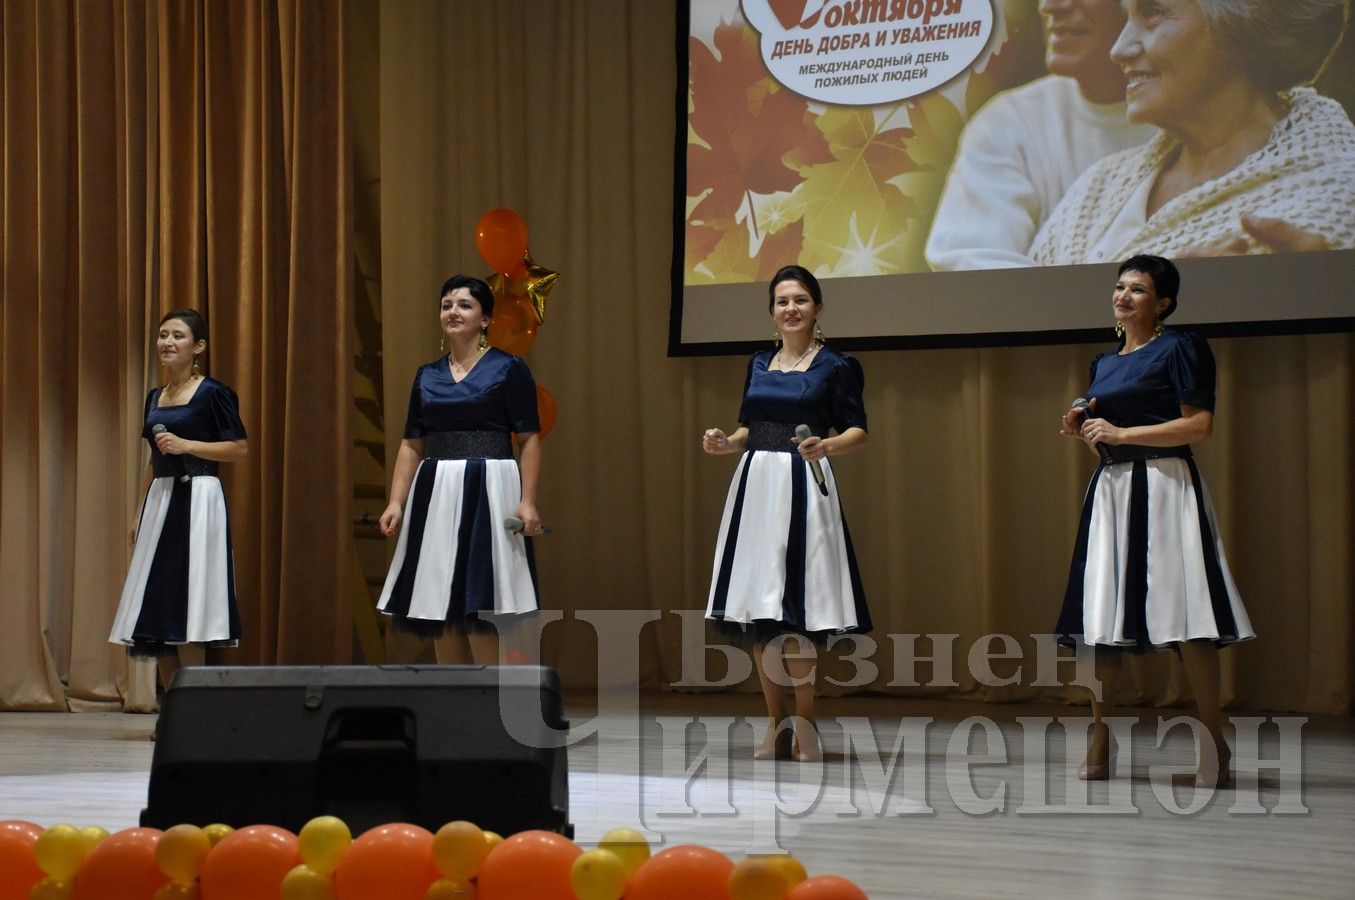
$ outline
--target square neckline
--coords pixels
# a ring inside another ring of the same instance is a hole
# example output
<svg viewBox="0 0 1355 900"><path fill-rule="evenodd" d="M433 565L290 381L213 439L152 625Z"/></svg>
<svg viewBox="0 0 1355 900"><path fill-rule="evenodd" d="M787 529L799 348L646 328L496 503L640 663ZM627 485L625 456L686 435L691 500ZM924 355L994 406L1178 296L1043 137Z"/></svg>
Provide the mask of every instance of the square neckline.
<svg viewBox="0 0 1355 900"><path fill-rule="evenodd" d="M208 380L208 376L203 376L192 393L183 403L169 404L164 404L160 402L164 395L164 387L163 385L156 388L156 392L155 409L173 409L182 408L190 405L197 397Z"/></svg>

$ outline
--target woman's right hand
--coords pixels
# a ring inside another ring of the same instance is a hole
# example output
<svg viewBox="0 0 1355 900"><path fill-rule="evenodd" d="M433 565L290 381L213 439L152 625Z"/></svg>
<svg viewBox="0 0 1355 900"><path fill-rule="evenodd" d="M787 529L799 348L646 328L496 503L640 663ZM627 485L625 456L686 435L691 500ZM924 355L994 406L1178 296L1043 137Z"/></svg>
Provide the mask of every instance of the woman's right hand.
<svg viewBox="0 0 1355 900"><path fill-rule="evenodd" d="M392 502L381 515L379 519L379 523L382 533L388 536L392 536L398 531L403 517L403 511L400 505Z"/></svg>
<svg viewBox="0 0 1355 900"><path fill-rule="evenodd" d="M1063 415L1061 433L1066 436L1082 438L1081 427L1086 418L1095 407L1096 401L1093 397L1085 407L1072 407Z"/></svg>
<svg viewBox="0 0 1355 900"><path fill-rule="evenodd" d="M715 427L704 432L702 445L703 449L707 454L716 455L731 453L734 449L730 442L728 437L724 431Z"/></svg>

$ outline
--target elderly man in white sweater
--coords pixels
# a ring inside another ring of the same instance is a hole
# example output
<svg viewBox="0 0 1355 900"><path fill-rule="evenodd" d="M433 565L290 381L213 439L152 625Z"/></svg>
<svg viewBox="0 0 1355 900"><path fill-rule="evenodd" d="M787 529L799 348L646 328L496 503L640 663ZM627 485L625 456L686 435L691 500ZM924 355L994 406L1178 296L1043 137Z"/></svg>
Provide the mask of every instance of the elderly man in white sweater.
<svg viewBox="0 0 1355 900"><path fill-rule="evenodd" d="M1152 126L1127 122L1125 107L1125 75L1109 54L1126 20L1118 0L1041 0L1040 9L1047 31L1046 63L1049 75L995 97L967 124L925 247L927 261L934 270L992 269L1034 265L1028 251L1039 229L1077 177L1092 164L1114 152L1145 143L1157 133Z"/></svg>

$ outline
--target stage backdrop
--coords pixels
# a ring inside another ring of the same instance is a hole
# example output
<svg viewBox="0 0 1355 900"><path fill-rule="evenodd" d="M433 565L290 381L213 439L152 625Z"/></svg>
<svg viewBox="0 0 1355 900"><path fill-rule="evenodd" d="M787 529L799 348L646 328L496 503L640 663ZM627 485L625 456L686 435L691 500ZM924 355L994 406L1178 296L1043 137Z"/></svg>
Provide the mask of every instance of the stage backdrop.
<svg viewBox="0 0 1355 900"><path fill-rule="evenodd" d="M1285 15L1260 24L1275 45L1241 46L1210 37L1207 27L1172 39L1172 57L1205 56L1194 68L1162 61L1178 11L1134 13L1115 53L1136 41L1162 49L1126 63L1160 72L1132 88L1127 109L1118 65L1107 75L1088 56L1107 64L1125 18L1116 0L1100 0L1055 12L1054 28L1043 28L1034 0L682 0L680 14L671 354L741 352L768 330L757 309L739 302L784 264L798 262L819 276L832 303L826 328L847 347L981 346L1094 340L1107 320L1107 284L1101 264L1143 251L1181 258L1189 302L1181 317L1209 336L1350 329L1355 320L1355 158L1355 132L1346 113L1355 97L1355 41L1341 38L1340 15L1294 48L1284 43ZM1145 189L1175 152L1153 125L1225 141L1232 131L1211 124L1265 93L1210 92L1208 83L1240 74L1289 87L1306 82L1320 69L1325 73L1262 149L1205 185L1185 190L1144 221ZM1252 236L1241 226L1244 214L1277 218L1306 232ZM1112 164L1103 157L1123 151L1133 159Z"/></svg>
<svg viewBox="0 0 1355 900"><path fill-rule="evenodd" d="M736 459L701 454L701 431L734 424L747 366L743 357L667 357L673 125L675 16L674 0L521 0L418 4L394 0L381 4L381 283L388 459L401 434L408 386L417 366L438 356L435 290L452 271L484 272L472 236L482 212L501 204L520 211L530 225L533 254L563 273L528 363L559 400L559 423L545 442L540 510L556 531L537 543L542 605L569 617L596 608L665 614L637 645L610 649L639 656L644 685L661 688L681 679L684 654L675 610L704 610L721 508ZM1057 417L1085 386L1090 358L1110 343L1108 327L1097 345L862 352L871 440L861 452L833 462L877 627L879 672L869 689L916 695L1017 699L1043 696L1030 687L986 688L965 673L965 652L992 631L1022 636L1054 627L1083 493L1094 459L1085 448L1057 433ZM1200 446L1199 460L1217 505L1227 549L1260 639L1225 651L1226 692L1233 706L1347 712L1352 678L1352 337L1351 333L1217 339L1221 384L1214 437ZM956 687L893 686L894 649L888 634L956 633ZM590 627L574 620L548 629L550 657L573 688L595 683L597 647ZM1125 699L1158 704L1184 702L1189 694L1171 653L1138 660ZM763 284L748 284L709 324L723 336L740 337L734 322L750 315L758 338L772 334ZM1107 319L1113 268L1103 266L1082 302ZM447 65L448 47L475 47L477 66ZM1178 317L1189 320L1195 282L1189 279ZM830 336L838 305L850 291L827 296ZM1012 304L1037 307L1039 295L1013 295ZM824 671L844 678L851 666L832 663Z"/></svg>
<svg viewBox="0 0 1355 900"><path fill-rule="evenodd" d="M540 507L556 533L538 543L543 605L572 619L587 609L663 615L633 646L645 687L664 688L681 679L685 656L675 611L704 609L720 512L735 460L700 453L701 430L734 422L747 361L730 356L678 359L666 356L672 217L676 20L674 0L461 0L455 3L350 0L336 20L334 3L29 3L4 3L5 160L0 407L0 708L116 706L126 653L104 642L129 554L127 534L140 500L139 404L157 373L147 368L149 325L160 308L206 298L214 329L214 370L240 390L253 451L228 482L247 641L231 660L292 663L354 660L347 569L352 283L349 208L362 217L364 289L379 266L387 447L398 443L412 373L437 355L436 289L452 271L483 272L471 232L485 209L505 204L527 217L534 254L564 274L529 364L559 399L559 423L546 442ZM964 654L993 631L1021 636L1053 627L1092 455L1056 432L1057 418L1105 342L1083 345L862 353L871 441L860 453L834 462L882 646L869 690L999 700L1064 696L1023 685L988 689L966 674ZM1226 696L1233 707L1349 714L1354 660L1352 491L1355 335L1341 333L1214 340L1221 372L1217 427L1198 455L1220 514L1220 529L1260 639L1224 652ZM930 688L896 684L891 634L956 634L956 685ZM549 629L549 657L573 689L598 680L592 629L574 620ZM1171 653L1137 660L1124 699L1156 705L1183 702L1187 691ZM143 79L181 85L214 103L167 106ZM765 318L765 290L750 284L735 304ZM332 101L348 80L364 80L351 106ZM1086 302L1104 310L1110 270ZM343 173L350 137L357 193ZM824 672L841 678L851 667L832 661ZM213 121L210 141L192 124ZM239 62L245 47L265 59Z"/></svg>

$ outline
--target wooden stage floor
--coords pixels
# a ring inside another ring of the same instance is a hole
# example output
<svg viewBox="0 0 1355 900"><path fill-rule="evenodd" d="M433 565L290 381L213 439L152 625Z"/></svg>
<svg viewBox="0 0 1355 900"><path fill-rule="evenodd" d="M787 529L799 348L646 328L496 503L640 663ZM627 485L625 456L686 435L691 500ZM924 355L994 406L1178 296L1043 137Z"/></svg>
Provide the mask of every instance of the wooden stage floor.
<svg viewBox="0 0 1355 900"><path fill-rule="evenodd" d="M740 859L745 853L782 847L800 857L812 874L835 873L855 879L873 898L938 897L1321 897L1355 897L1355 721L1289 716L1283 737L1277 719L1232 713L1239 751L1249 739L1253 756L1281 764L1240 774L1235 788L1197 793L1188 778L1170 773L1194 769L1190 733L1182 726L1158 738L1158 712L1144 710L1133 731L1132 772L1105 784L1070 781L1064 735L1047 723L1086 715L1085 708L993 705L867 697L822 700L820 713L827 754L822 766L752 762L753 720L762 714L757 697L742 695L645 694L639 721L604 704L595 732L569 751L571 817L585 846L613 826L643 826L666 844L701 843ZM0 712L0 818L100 826L113 830L135 824L146 795L154 716L111 713L62 714ZM596 708L591 701L568 709L576 729L593 719Z"/></svg>

